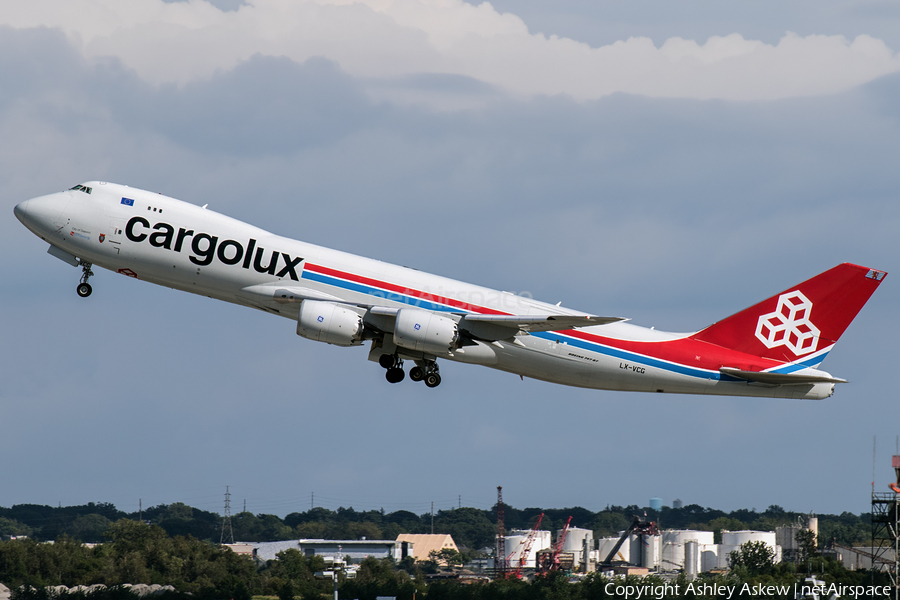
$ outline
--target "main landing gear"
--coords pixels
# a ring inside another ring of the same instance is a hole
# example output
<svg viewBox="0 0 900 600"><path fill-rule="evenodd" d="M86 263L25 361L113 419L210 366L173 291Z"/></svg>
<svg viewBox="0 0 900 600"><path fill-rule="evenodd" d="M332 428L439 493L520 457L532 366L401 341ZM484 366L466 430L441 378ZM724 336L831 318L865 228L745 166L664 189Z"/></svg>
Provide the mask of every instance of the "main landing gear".
<svg viewBox="0 0 900 600"><path fill-rule="evenodd" d="M412 381L424 381L426 386L432 388L437 387L441 381L438 365L435 361L417 361L416 366L412 367L409 372L409 376ZM386 378L389 383L398 383L404 379L405 375L403 368L403 361L395 355L382 354L379 360L379 364L386 369Z"/></svg>
<svg viewBox="0 0 900 600"><path fill-rule="evenodd" d="M76 289L78 296L83 297L87 297L91 295L92 291L92 287L88 282L89 278L95 274L91 271L92 263L81 261L81 264L83 271L80 281Z"/></svg>
<svg viewBox="0 0 900 600"><path fill-rule="evenodd" d="M404 379L405 375L403 368L403 363L399 356L383 354L379 359L379 364L386 369L385 378L390 383L398 383Z"/></svg>

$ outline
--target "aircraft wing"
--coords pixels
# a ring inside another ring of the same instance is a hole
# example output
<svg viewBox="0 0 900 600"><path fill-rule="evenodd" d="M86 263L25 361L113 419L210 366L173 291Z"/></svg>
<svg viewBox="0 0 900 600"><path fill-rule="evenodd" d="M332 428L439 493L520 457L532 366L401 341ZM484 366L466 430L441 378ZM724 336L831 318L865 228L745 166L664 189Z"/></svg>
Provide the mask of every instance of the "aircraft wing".
<svg viewBox="0 0 900 600"><path fill-rule="evenodd" d="M565 315L489 315L465 313L457 313L460 317L458 324L459 328L477 339L488 341L494 341L512 338L521 331L531 332L563 330L594 325L600 325L627 320L618 317L579 316ZM392 307L375 306L369 309L370 314L390 316L396 315L399 309Z"/></svg>
<svg viewBox="0 0 900 600"><path fill-rule="evenodd" d="M774 385L805 384L830 383L847 383L847 380L832 377L830 374L821 371L813 370L797 373L781 373L746 371L734 368L722 367L718 370L723 374L753 382Z"/></svg>
<svg viewBox="0 0 900 600"><path fill-rule="evenodd" d="M602 325L627 320L619 317L582 316L562 315L495 315L465 314L463 320L468 323L487 323L532 332L561 330L596 325Z"/></svg>
<svg viewBox="0 0 900 600"><path fill-rule="evenodd" d="M477 338L489 341L512 338L520 331L535 332L561 330L620 322L627 319L616 317L605 317L586 315L577 316L569 315L490 315L463 313L456 313L460 318L458 327ZM376 304L362 304L351 302L320 291L298 286L283 287L277 284L263 284L243 288L241 291L245 298L250 298L283 304L293 304L308 300L328 301L343 304L350 304L368 309L369 314L390 317L395 316L400 309Z"/></svg>

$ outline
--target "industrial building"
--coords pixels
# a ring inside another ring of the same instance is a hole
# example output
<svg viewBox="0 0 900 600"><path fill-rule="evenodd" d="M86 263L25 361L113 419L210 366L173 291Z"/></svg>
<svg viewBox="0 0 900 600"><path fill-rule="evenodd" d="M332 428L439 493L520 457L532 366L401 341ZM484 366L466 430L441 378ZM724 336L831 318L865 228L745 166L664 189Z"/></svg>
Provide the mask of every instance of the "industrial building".
<svg viewBox="0 0 900 600"><path fill-rule="evenodd" d="M710 531L680 530L666 530L652 534L630 533L622 540L626 532L622 531L619 536L601 538L595 541L591 530L570 527L567 531L562 545L556 553L564 558L564 562L576 570L585 572L617 566L629 566L645 568L649 571L675 572L682 571L692 574L727 568L731 552L739 549L742 544L749 542L763 542L772 549L777 563L781 561L781 547L777 545L775 532L750 531L722 531L722 544L714 544L714 533ZM507 566L511 568L519 564L529 536L534 538L522 565L526 569L535 569L538 564L537 556L554 551L549 531L513 530L505 538L505 547L509 550ZM556 540L560 539L564 530L558 530ZM618 549L610 556L617 545Z"/></svg>
<svg viewBox="0 0 900 600"><path fill-rule="evenodd" d="M308 556L350 557L351 564L358 564L364 559L371 556L378 559L390 557L398 561L413 553L412 543L395 540L336 540L314 539L299 539L273 542L259 542L251 543L256 556L260 561L275 560L278 552L290 549L296 549Z"/></svg>
<svg viewBox="0 0 900 600"><path fill-rule="evenodd" d="M447 549L458 551L458 547L450 534L400 534L397 538L397 542L410 544L408 554L413 556L418 561L427 561L431 552Z"/></svg>

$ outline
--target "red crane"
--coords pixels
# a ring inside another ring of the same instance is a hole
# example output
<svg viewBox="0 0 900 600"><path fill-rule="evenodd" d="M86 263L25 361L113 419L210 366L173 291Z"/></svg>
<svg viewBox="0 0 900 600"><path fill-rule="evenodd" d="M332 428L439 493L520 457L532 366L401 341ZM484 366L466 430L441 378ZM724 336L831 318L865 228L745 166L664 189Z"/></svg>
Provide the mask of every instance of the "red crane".
<svg viewBox="0 0 900 600"><path fill-rule="evenodd" d="M548 570L554 571L559 569L559 556L564 546L571 521L573 517L570 516L558 537L557 543L554 547L551 559L551 564Z"/></svg>
<svg viewBox="0 0 900 600"><path fill-rule="evenodd" d="M539 531L539 527L544 516L544 513L541 513L537 521L524 542L522 551L515 568L511 574L516 578L521 579L523 569L527 560L529 554ZM507 558L506 563L509 564L513 554L515 554L515 549Z"/></svg>

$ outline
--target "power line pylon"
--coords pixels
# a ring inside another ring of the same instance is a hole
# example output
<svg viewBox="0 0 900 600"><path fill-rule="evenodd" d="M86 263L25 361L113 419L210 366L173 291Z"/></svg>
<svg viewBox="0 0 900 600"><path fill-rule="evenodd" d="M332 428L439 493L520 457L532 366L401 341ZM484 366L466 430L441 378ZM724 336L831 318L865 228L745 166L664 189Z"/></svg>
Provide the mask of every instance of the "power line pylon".
<svg viewBox="0 0 900 600"><path fill-rule="evenodd" d="M229 486L226 486L225 501L225 507L221 531L220 544L234 544L234 537L231 519L230 502L230 495Z"/></svg>
<svg viewBox="0 0 900 600"><path fill-rule="evenodd" d="M495 571L497 579L504 579L507 575L508 567L505 544L505 519L504 506L502 496L502 486L497 486L498 495L497 506L497 546L495 562Z"/></svg>
<svg viewBox="0 0 900 600"><path fill-rule="evenodd" d="M898 481L889 485L891 491L887 493L872 492L872 565L873 571L883 569L888 572L893 589L892 597L896 600L900 597L900 493L896 490L900 489L900 455L893 455L892 462Z"/></svg>

